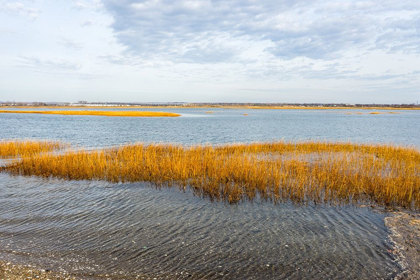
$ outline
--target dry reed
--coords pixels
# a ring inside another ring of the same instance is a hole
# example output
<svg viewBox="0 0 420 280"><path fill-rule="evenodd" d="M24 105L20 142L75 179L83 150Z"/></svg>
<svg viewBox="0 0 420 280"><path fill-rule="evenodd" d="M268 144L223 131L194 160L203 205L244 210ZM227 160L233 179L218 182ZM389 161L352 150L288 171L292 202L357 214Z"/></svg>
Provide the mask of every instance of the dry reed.
<svg viewBox="0 0 420 280"><path fill-rule="evenodd" d="M71 180L104 180L112 182L149 182L158 186L177 186L182 189L191 188L196 195L208 197L214 200L225 200L233 203L243 200L251 200L258 198L275 202L320 203L351 203L372 202L386 206L398 206L420 209L420 152L414 148L405 148L386 145L365 145L349 143L305 142L292 143L286 142L275 142L216 146L194 146L188 147L166 144L136 144L92 152L84 151L75 151L60 155L44 154L18 160L1 169L13 174L53 177Z"/></svg>
<svg viewBox="0 0 420 280"><path fill-rule="evenodd" d="M367 114L375 115L382 114L402 114L398 112L369 112L371 113L366 113ZM360 115L366 114L361 112L354 113L352 112L348 112L348 113L345 114L347 115L351 115L355 114Z"/></svg>
<svg viewBox="0 0 420 280"><path fill-rule="evenodd" d="M8 113L31 114L43 114L66 115L88 115L101 116L124 117L177 117L181 114L163 112L159 112L137 111L82 111L18 111L4 110L0 110L0 113Z"/></svg>
<svg viewBox="0 0 420 280"><path fill-rule="evenodd" d="M23 141L14 141L12 140L8 141L4 141L0 141L0 157L17 157L15 156L26 157L31 155L38 154L44 152L48 152L61 149L68 146L59 142L45 141L33 141L29 140Z"/></svg>

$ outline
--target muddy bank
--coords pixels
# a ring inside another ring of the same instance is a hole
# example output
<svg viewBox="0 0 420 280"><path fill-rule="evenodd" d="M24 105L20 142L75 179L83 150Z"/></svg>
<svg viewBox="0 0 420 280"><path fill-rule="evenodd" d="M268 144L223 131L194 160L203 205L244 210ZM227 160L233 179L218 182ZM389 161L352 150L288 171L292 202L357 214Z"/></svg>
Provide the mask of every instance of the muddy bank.
<svg viewBox="0 0 420 280"><path fill-rule="evenodd" d="M420 213L413 213L395 212L390 216L385 218L385 224L391 230L390 238L395 245L394 250L392 253L397 256L399 262L403 270L403 273L395 279L420 279Z"/></svg>

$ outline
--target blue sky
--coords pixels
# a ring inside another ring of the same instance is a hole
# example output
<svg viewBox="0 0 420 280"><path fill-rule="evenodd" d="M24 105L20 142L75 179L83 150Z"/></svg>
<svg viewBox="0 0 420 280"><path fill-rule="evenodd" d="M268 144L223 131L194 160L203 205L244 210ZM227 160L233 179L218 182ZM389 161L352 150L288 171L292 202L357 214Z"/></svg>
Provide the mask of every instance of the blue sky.
<svg viewBox="0 0 420 280"><path fill-rule="evenodd" d="M420 101L420 0L373 0L365 1L297 0L155 0L145 1L123 0L78 0L74 1L50 0L0 0L0 101L66 101L177 102L289 102L412 103Z"/></svg>

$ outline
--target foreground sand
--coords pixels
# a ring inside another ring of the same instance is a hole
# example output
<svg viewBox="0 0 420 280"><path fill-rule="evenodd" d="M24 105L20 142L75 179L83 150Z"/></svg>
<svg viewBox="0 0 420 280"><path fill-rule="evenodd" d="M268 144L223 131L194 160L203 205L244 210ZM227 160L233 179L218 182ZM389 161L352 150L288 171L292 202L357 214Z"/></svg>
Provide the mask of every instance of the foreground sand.
<svg viewBox="0 0 420 280"><path fill-rule="evenodd" d="M28 265L28 266L19 265L0 261L0 280L9 280L38 279L45 280L49 279L53 280L70 280L77 279L65 273L61 273L44 270L37 270Z"/></svg>
<svg viewBox="0 0 420 280"><path fill-rule="evenodd" d="M420 279L420 214L416 213L395 212L389 217L385 218L385 224L391 230L390 239L395 244L395 248L392 253L398 257L404 272L398 279Z"/></svg>
<svg viewBox="0 0 420 280"><path fill-rule="evenodd" d="M0 110L0 113L28 114L42 114L65 115L87 115L100 116L121 117L179 117L181 114L162 112L157 112L135 111L20 111Z"/></svg>

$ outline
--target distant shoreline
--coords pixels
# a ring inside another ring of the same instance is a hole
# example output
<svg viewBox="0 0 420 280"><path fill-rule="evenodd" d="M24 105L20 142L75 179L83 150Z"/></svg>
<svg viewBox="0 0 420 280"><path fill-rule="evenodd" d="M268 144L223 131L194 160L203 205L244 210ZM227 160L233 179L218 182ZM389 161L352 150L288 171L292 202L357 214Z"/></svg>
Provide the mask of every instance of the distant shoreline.
<svg viewBox="0 0 420 280"><path fill-rule="evenodd" d="M163 108L172 109L196 109L200 108L223 109L253 109L292 110L420 110L420 106L349 106L302 106L267 106L259 106L237 105L213 105L209 104L197 105L198 104L190 105L123 105L119 106L113 105L90 105L85 105L52 106L29 106L25 105L21 106L17 105L10 106L0 105L0 108L7 109L12 109L10 108L18 109L22 108L29 109L154 109L152 108L159 109Z"/></svg>

